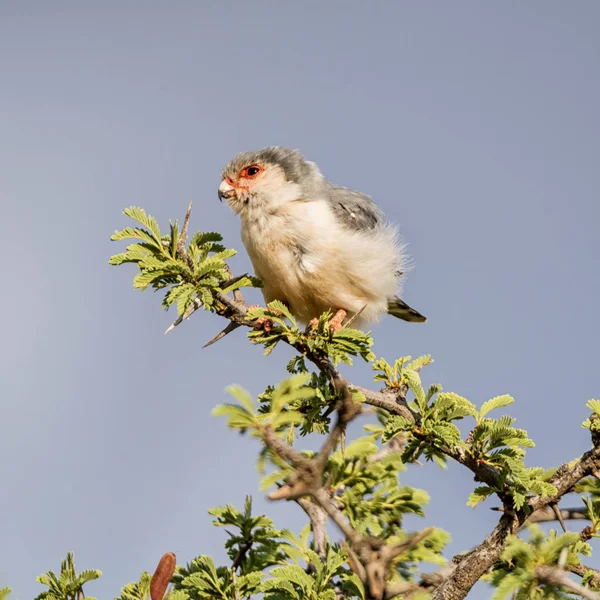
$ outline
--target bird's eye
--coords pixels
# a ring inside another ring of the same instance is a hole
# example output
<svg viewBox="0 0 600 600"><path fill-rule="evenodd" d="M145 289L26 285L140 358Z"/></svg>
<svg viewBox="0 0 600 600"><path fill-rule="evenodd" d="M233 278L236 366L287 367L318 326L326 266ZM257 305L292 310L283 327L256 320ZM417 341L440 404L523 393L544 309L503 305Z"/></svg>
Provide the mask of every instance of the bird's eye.
<svg viewBox="0 0 600 600"><path fill-rule="evenodd" d="M260 166L256 165L252 165L243 169L241 173L241 177L252 178L256 177L263 170Z"/></svg>

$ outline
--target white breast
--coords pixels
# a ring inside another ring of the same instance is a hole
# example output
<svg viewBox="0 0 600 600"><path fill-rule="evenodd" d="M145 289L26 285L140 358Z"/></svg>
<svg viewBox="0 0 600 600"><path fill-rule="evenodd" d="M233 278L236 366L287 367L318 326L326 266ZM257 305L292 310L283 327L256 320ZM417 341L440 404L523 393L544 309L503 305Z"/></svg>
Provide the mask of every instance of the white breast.
<svg viewBox="0 0 600 600"><path fill-rule="evenodd" d="M248 212L242 219L242 239L252 262L257 276L263 281L263 294L267 302L277 299L287 304L295 315L304 322L322 314L325 310L342 308L355 313L368 303L372 308L372 318L386 311L388 295L393 294L396 283L393 264L395 253L393 235L384 234L375 240L371 234L348 231L337 222L329 204L325 200L287 202L271 212L263 211Z"/></svg>

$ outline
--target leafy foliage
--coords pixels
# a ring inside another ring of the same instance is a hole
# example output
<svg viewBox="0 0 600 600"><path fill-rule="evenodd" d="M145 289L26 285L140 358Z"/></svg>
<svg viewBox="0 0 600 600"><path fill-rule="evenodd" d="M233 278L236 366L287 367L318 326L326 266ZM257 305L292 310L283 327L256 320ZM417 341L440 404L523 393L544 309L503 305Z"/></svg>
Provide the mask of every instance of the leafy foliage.
<svg viewBox="0 0 600 600"><path fill-rule="evenodd" d="M221 244L222 236L214 232L196 233L189 241L184 254L181 250L181 234L177 222L170 223L169 234L163 235L156 220L141 208L131 207L124 210L124 214L138 222L142 226L128 227L114 233L110 240L118 241L132 238L135 242L126 247L126 251L112 256L108 263L112 265L120 265L126 263L135 263L141 272L133 280L134 288L143 290L149 287L156 289L168 289L163 300L163 306L166 310L175 303L179 315L183 315L194 301L211 311L215 310L215 292L227 293L245 286L258 286L259 282L255 278L243 277L233 282L226 261L236 254L235 250L226 248Z"/></svg>
<svg viewBox="0 0 600 600"><path fill-rule="evenodd" d="M592 399L586 403L586 407L592 411L592 415L583 422L582 426L589 429L594 432L600 431L600 400L596 400Z"/></svg>
<svg viewBox="0 0 600 600"><path fill-rule="evenodd" d="M407 486L398 486L399 472L406 469L399 452L390 452L377 456L378 448L374 442L373 436L365 436L352 442L342 450L336 451L329 460L326 470L326 475L337 505L343 510L353 527L361 533L389 539L402 533L402 515L409 514L424 516L424 507L430 500L426 492Z"/></svg>
<svg viewBox="0 0 600 600"><path fill-rule="evenodd" d="M546 481L544 468L527 468L524 463L525 449L535 446L525 430L513 427L514 419L508 416L493 418L488 416L492 411L508 406L515 401L508 395L499 396L484 402L479 411L469 400L455 393L443 392L441 385L435 384L424 390L418 370L431 362L429 356L423 356L409 364L410 357L399 358L392 367L381 358L372 367L377 371L376 380L385 381L390 389L401 390L406 387L414 397L407 403L414 416L414 420L393 414L386 419L382 439L386 442L401 433L409 435L403 458L406 462L413 461L423 454L443 465L447 456L462 454L478 464L491 467L496 473L496 484L477 487L468 499L468 504L474 506L494 493L511 496L514 508L521 509L530 495L535 494L543 497L555 494L556 488ZM454 422L468 417L474 418L475 423L466 439L462 438L460 430Z"/></svg>
<svg viewBox="0 0 600 600"><path fill-rule="evenodd" d="M248 311L247 320L254 320L261 317L270 319L275 325L270 332L258 330L249 333L250 340L256 344L262 344L265 348L265 354L270 354L275 347L280 341L284 341L291 345L304 354L310 354L331 360L333 364L337 365L342 362L352 366L352 356L360 356L367 361L371 361L375 357L370 348L374 342L368 334L355 329L343 328L336 332L330 331L329 322L332 316L332 312L327 312L320 316L316 325L305 332L300 330L296 321L285 305L277 300L268 304L267 308L256 307Z"/></svg>
<svg viewBox="0 0 600 600"><path fill-rule="evenodd" d="M279 301L254 309L232 315L236 305L225 295L245 286L261 286L256 277L233 277L226 261L236 253L223 245L219 233L199 232L187 239L187 218L182 232L175 221L164 235L155 219L140 208L130 207L123 212L137 223L113 234L112 240L133 240L122 253L111 256L110 265L133 263L140 269L134 280L134 288L164 290L163 307L177 306L178 315L186 315L200 306L243 325L253 325L260 316L269 319L273 327L250 329L250 342L264 346L267 355L282 341L297 351L287 368L289 377L265 390L256 401L240 385L228 388L235 401L217 406L212 414L225 417L229 428L258 438L264 443L258 457L262 489L276 487L278 491L305 475L295 467L303 461L316 471L327 502L313 492L301 498L292 497L308 514L320 509L321 526L313 517L300 533L276 528L269 516L253 514L251 497L247 497L242 510L230 505L210 509L214 525L227 531L225 565L204 554L177 568L167 600L240 600L260 597L266 600L315 600L372 599L363 562L369 551L380 557L390 548L402 548L382 567L386 599L395 584L412 598L421 598L429 592L423 567L426 563L445 565L443 553L450 536L441 529L429 528L414 544L404 522L408 515L425 518L429 495L423 490L401 484L401 477L423 457L443 467L449 459L457 461L471 470L478 484L466 502L473 507L495 493L504 511L525 521L535 501L558 493L550 478L559 471L525 466L526 450L534 445L526 431L515 426L514 418L499 412L515 402L510 395L496 396L479 407L461 395L444 391L440 384L423 385L420 372L432 362L430 355L401 357L391 362L373 354L371 335L348 327L334 333L329 328L330 313L319 316L315 326L302 330L286 306ZM589 524L581 534L547 535L538 526L529 526L529 539L510 535L501 557L485 577L495 588L495 598L568 598L568 590L539 576L542 568L576 567L587 585L596 575L582 566L579 558L592 552L585 541L600 534L600 484L596 478L584 477L573 489L582 499ZM378 422L365 425L363 435L347 440L346 422L341 432L339 419L348 397L334 385L337 364L351 365L356 356L372 364L374 379L385 387L377 402L350 387L355 402L366 412L373 409ZM51 571L37 578L47 589L36 600L84 600L83 586L101 575L100 571L76 572L72 553L68 553L58 575ZM137 581L124 586L118 600L149 600L151 576L145 570ZM591 430L594 445L600 445L600 400L590 400L587 405L593 415L582 424ZM326 454L296 449L292 446L316 436L326 436ZM326 530L327 518L334 520L344 535ZM1 588L0 600L6 599L11 589Z"/></svg>
<svg viewBox="0 0 600 600"><path fill-rule="evenodd" d="M505 550L502 555L501 560L487 578L496 589L493 600L501 600L513 594L517 600L526 600L536 597L563 598L572 598L565 592L540 580L536 573L536 568L542 566L558 567L560 562L569 565L579 565L579 555L589 556L591 552L590 546L582 541L576 533L566 533L560 536L553 530L548 537L538 525L529 526L530 538L526 541L516 536L510 536Z"/></svg>
<svg viewBox="0 0 600 600"><path fill-rule="evenodd" d="M74 556L72 552L68 552L65 560L61 561L61 569L58 575L51 571L37 577L37 581L43 585L47 586L48 590L43 592L37 596L35 600L96 600L83 594L83 585L98 578L103 574L98 570L85 570L78 574L75 569Z"/></svg>
<svg viewBox="0 0 600 600"><path fill-rule="evenodd" d="M120 596L114 600L150 600L150 589L151 577L147 571L143 571L138 581L129 583L122 588Z"/></svg>

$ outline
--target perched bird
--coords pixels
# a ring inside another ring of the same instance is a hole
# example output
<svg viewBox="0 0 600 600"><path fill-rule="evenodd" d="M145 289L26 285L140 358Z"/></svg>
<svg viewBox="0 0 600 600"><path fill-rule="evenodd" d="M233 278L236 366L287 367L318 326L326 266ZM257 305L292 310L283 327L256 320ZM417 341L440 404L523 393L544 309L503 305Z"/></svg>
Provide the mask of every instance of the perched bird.
<svg viewBox="0 0 600 600"><path fill-rule="evenodd" d="M317 317L329 309L336 313L330 323L332 330L338 330L347 314L351 317L359 314L352 326L358 327L377 320L387 313L409 322L424 322L426 318L405 303L396 295L407 266L407 257L395 227L385 222L382 211L365 194L327 182L315 163L307 160L296 151L280 147L269 147L239 154L224 167L218 193L240 217L242 239L257 275L263 282L263 293L266 303L277 299L287 305L294 316L304 324L315 323Z"/></svg>

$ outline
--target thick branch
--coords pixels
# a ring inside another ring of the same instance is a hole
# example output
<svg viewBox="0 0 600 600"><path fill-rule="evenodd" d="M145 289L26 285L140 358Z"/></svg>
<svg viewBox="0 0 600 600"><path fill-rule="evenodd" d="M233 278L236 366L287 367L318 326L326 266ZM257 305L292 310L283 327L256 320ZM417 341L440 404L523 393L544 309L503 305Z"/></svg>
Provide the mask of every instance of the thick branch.
<svg viewBox="0 0 600 600"><path fill-rule="evenodd" d="M554 502L558 502L562 496L571 491L574 486L582 479L587 476L592 475L600 466L600 452L599 448L594 448L588 451L571 467L566 464L561 466L550 479L550 483L556 487L557 492L554 496L541 498L537 496L529 505L535 510L546 506Z"/></svg>
<svg viewBox="0 0 600 600"><path fill-rule="evenodd" d="M262 437L266 445L274 451L278 455L286 460L291 465L295 467L304 466L310 462L310 460L281 440L276 434L271 427L267 425L261 430Z"/></svg>
<svg viewBox="0 0 600 600"><path fill-rule="evenodd" d="M313 536L315 550L319 555L324 562L326 558L327 537L326 530L327 516L323 508L307 498L299 498L296 501L306 513L310 520Z"/></svg>
<svg viewBox="0 0 600 600"><path fill-rule="evenodd" d="M490 534L472 551L462 558L454 571L433 593L432 600L462 600L478 580L487 572L491 565L499 559L506 542L508 535L516 533L519 526L519 521L515 515L503 514L498 524Z"/></svg>
<svg viewBox="0 0 600 600"><path fill-rule="evenodd" d="M433 594L434 600L458 600L464 598L476 582L500 557L508 535L516 533L529 515L531 522L546 520L547 507L556 503L584 477L600 472L600 454L596 448L585 453L571 468L564 464L549 481L558 489L553 497L533 497L529 502L529 512L504 513L498 524L479 546L462 558L450 576L440 584ZM298 475L299 455L303 461L308 460L292 449L284 450L285 444L271 431L272 437L263 439L279 454L287 458L296 469L296 483L302 482L295 490L281 488L270 497L293 499L310 494L341 530L355 549L363 547L367 539L353 530L342 515L332 504L328 494L322 486L322 473L327 458L334 448L347 422L339 415L338 421L319 455L320 464L309 463L318 467L310 473L305 472ZM367 404L417 422L416 418L400 396L391 392L376 392L353 384L344 379L326 356L309 351L304 343L300 341L291 345L312 362L336 384L362 392ZM477 480L497 489L502 489L503 485L498 471L492 466L480 463L463 448L438 446L440 451L471 470ZM219 292L215 292L215 297L225 308L218 313L237 324L252 327L253 323L245 319L247 304L231 299ZM366 556L358 556L365 565L367 580L381 582L380 563L378 558L365 561ZM380 585L378 597L382 597L383 589ZM321 477L317 487L317 477Z"/></svg>
<svg viewBox="0 0 600 600"><path fill-rule="evenodd" d="M466 596L472 587L479 579L500 557L509 534L516 534L529 515L522 511L513 514L505 513L501 518L499 523L490 535L461 561L454 572L433 594L433 600L460 600ZM536 496L529 503L530 507L535 511L543 509L556 502L573 488L577 482L597 470L600 459L600 451L597 447L585 453L572 467L564 465L558 469L550 481L557 489L555 496L541 498Z"/></svg>

